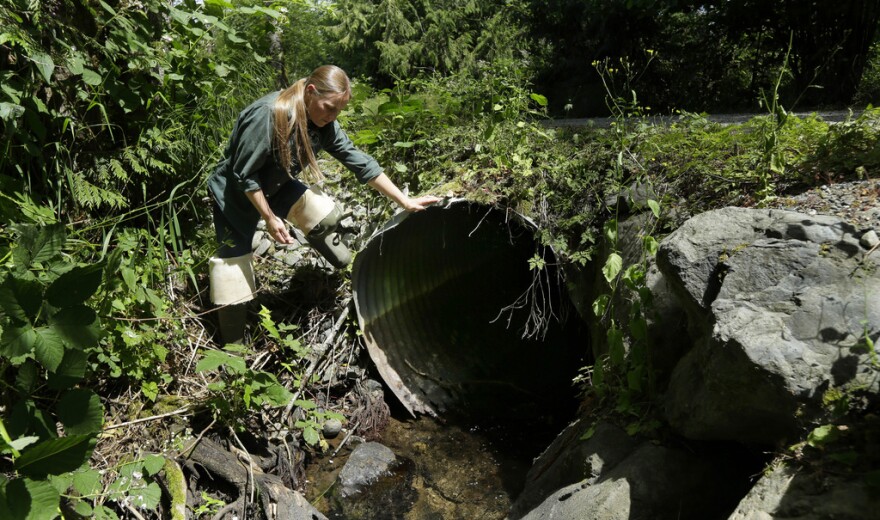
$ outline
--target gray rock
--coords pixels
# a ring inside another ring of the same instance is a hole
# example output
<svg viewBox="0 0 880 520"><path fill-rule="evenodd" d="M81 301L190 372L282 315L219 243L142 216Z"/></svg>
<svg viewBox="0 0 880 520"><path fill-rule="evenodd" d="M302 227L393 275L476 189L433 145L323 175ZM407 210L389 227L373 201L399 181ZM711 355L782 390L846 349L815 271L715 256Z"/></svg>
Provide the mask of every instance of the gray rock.
<svg viewBox="0 0 880 520"><path fill-rule="evenodd" d="M580 419L567 427L536 460L526 476L525 487L511 508L510 518L518 518L542 502L547 496L560 489L575 483L582 483L589 485L596 483L602 474L625 458L636 448L637 444L625 431L609 423L599 423L588 440L580 440L589 428L589 422Z"/></svg>
<svg viewBox="0 0 880 520"><path fill-rule="evenodd" d="M342 424L340 420L336 419L329 419L325 421L322 427L322 432L325 438L334 438L340 433L342 428Z"/></svg>
<svg viewBox="0 0 880 520"><path fill-rule="evenodd" d="M860 244L866 249L871 249L877 247L878 244L880 244L880 238L877 233L877 232L873 230L869 230L860 237Z"/></svg>
<svg viewBox="0 0 880 520"><path fill-rule="evenodd" d="M367 442L357 446L352 453L338 476L341 496L346 497L356 494L366 487L378 480L382 476L390 474L396 462L397 458L390 448L376 442Z"/></svg>
<svg viewBox="0 0 880 520"><path fill-rule="evenodd" d="M645 443L613 468L601 472L601 476L593 482L589 479L561 488L524 516L521 520L637 520L718 518L719 513L732 510L736 502L728 506L729 498L723 495L726 491L721 483L726 476L724 464L701 458L687 451L667 448Z"/></svg>
<svg viewBox="0 0 880 520"><path fill-rule="evenodd" d="M727 208L695 216L662 242L657 263L687 310L693 345L674 369L665 398L666 416L672 426L689 438L732 440L772 444L800 434L801 423L822 413L822 394L829 386L861 389L876 394L880 388L877 375L863 346L865 334L873 338L880 336L880 275L880 258L865 257L852 227L834 217L813 217L788 211Z"/></svg>
<svg viewBox="0 0 880 520"><path fill-rule="evenodd" d="M796 520L820 520L829 519L868 520L876 519L880 500L876 494L871 492L863 480L847 480L843 476L830 474L817 475L784 466L778 466L762 477L743 500L739 504L728 520L771 520L777 518Z"/></svg>
<svg viewBox="0 0 880 520"><path fill-rule="evenodd" d="M269 252L273 245L273 241L268 238L262 238L253 253L257 256L261 256Z"/></svg>

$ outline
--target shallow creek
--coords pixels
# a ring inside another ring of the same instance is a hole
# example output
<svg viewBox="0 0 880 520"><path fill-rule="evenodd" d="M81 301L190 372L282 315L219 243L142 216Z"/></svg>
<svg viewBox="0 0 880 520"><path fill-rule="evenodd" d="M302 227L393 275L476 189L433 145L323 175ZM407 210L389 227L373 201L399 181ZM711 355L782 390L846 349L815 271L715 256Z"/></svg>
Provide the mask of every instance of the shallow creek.
<svg viewBox="0 0 880 520"><path fill-rule="evenodd" d="M306 498L331 520L384 520L503 519L522 488L526 474L532 462L548 444L558 429L540 428L524 424L518 426L446 424L425 415L415 419L395 413L378 442L388 447L404 462L390 478L381 480L378 489L369 489L369 498L354 506L341 507L334 497L332 486L356 443L349 440L335 457L331 456L344 437L344 432L332 442L327 454L317 459L306 468L307 487Z"/></svg>

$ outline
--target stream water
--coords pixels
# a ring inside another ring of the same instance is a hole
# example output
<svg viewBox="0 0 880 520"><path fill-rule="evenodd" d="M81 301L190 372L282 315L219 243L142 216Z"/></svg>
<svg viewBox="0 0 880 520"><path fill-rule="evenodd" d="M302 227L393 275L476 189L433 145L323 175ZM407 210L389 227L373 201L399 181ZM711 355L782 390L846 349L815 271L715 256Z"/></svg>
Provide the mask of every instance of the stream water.
<svg viewBox="0 0 880 520"><path fill-rule="evenodd" d="M404 463L398 466L393 475L370 487L360 501L341 503L332 487L354 446L345 445L335 458L331 455L343 436L333 442L326 455L317 459L306 468L307 488L306 498L331 520L387 520L504 519L513 501L522 489L526 474L532 462L548 444L559 430L556 425L541 427L524 423L518 425L447 423L425 416L414 419L395 413L378 441L392 450Z"/></svg>

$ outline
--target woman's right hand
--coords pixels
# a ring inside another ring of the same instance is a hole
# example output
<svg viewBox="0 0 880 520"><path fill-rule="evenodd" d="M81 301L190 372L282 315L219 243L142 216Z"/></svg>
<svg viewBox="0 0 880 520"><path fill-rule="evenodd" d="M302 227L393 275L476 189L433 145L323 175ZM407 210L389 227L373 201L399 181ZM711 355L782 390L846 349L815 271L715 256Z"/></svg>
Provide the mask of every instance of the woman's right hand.
<svg viewBox="0 0 880 520"><path fill-rule="evenodd" d="M289 233L286 222L285 222L280 218L276 216L272 216L272 217L265 219L266 229L270 236L277 242L284 244L292 244L294 241Z"/></svg>

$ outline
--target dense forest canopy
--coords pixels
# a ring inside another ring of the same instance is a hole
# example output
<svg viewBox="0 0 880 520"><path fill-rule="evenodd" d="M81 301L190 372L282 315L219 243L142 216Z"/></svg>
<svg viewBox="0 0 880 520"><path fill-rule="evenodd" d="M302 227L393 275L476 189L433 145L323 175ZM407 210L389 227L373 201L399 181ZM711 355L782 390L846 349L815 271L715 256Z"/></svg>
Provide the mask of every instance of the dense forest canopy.
<svg viewBox="0 0 880 520"><path fill-rule="evenodd" d="M217 162L240 108L271 90L283 88L325 62L343 66L355 81L353 100L340 118L356 144L375 156L400 185L416 193L466 193L484 202L510 205L540 222L539 239L568 263L581 267L601 254L597 242L618 235L613 219L603 222L604 200L638 179L654 175L687 196L697 210L719 201L752 203L773 198L780 189L845 176L873 175L880 163L875 111L856 123L831 129L822 120L787 118L789 110L831 107L863 109L880 99L880 2L865 0L0 0L0 369L4 383L0 396L0 518L25 518L18 495L32 497L34 510L55 517L62 490L76 472L79 488L61 501L91 517L116 517L105 504L129 493L87 467L109 408L127 418L123 395L147 408L182 390L179 369L203 354L201 368L230 376L228 387L214 386L208 403L199 403L218 423L240 428L244 417L285 394L274 374L245 367L243 352L219 351L206 335L192 351L178 351L193 340L185 323L200 323L211 311L205 297L205 262L214 248L205 179ZM278 371L302 380L305 346L265 314L262 323ZM558 134L541 123L549 117L613 115L619 124L606 131ZM613 251L603 272L611 288L628 286L645 291L643 265L625 266ZM742 129L714 128L694 113L738 110L765 114ZM679 112L683 127L633 126L627 116ZM632 366L622 351L626 333L604 322L619 353L606 381L628 380L611 372ZM314 411L302 429L305 446L319 443ZM162 457L138 462L150 480L161 468ZM605 392L626 397L645 390L638 385ZM379 220L391 211L377 201L370 218ZM151 479L150 505L158 508L159 486ZM656 251L657 241L645 236L646 255ZM277 364L278 348L295 361ZM637 364L636 380L644 376L645 363ZM652 211L659 216L662 200L653 200ZM370 198L355 187L353 197Z"/></svg>

